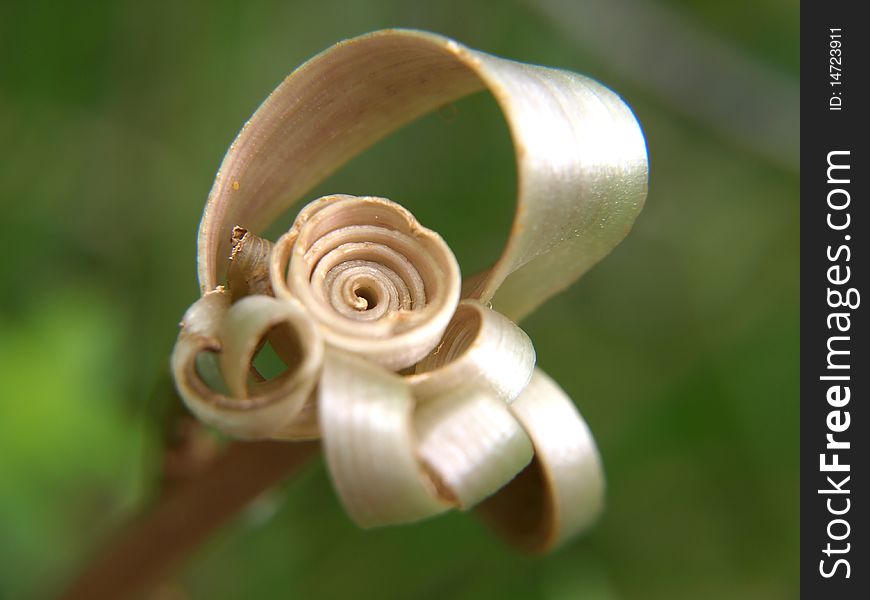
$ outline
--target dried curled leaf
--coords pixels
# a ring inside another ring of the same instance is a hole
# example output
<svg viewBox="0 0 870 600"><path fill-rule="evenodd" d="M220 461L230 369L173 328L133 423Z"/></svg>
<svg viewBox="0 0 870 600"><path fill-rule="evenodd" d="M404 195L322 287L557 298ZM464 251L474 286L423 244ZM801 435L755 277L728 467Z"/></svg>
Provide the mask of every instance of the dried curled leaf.
<svg viewBox="0 0 870 600"><path fill-rule="evenodd" d="M514 323L601 260L627 234L647 195L647 159L643 135L630 110L616 94L586 77L560 70L518 63L472 50L442 36L418 31L387 30L344 41L317 55L285 79L245 125L225 156L207 202L199 230L198 269L203 297L186 313L171 364L182 399L202 420L238 437L322 437L329 473L348 514L363 527L418 520L449 509L479 507L478 512L510 541L535 552L550 549L588 526L602 510L604 486L601 462L588 427L567 395L536 367L532 340ZM319 198L302 209L289 231L274 244L258 236L307 192L351 158L397 128L438 107L481 89L490 90L504 113L513 138L518 174L516 213L506 247L493 267L461 282L455 257L439 235L423 227L406 209L384 198L336 195ZM268 342L287 366L285 374L260 382L253 357Z"/></svg>

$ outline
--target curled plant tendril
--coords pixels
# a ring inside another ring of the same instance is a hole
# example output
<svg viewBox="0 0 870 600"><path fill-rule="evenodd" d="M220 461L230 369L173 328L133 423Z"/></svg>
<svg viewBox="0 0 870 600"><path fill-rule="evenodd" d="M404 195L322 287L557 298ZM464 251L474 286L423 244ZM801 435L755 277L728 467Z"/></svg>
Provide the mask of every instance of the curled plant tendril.
<svg viewBox="0 0 870 600"><path fill-rule="evenodd" d="M184 403L203 421L241 439L321 439L334 487L352 520L365 527L415 521L454 508L475 510L508 540L532 551L546 551L587 527L602 509L604 486L600 458L586 423L565 393L537 367L531 339L514 323L599 261L626 235L646 196L647 154L639 126L624 101L600 84L573 73L513 62L468 49L447 38L418 31L388 30L349 40L326 50L291 74L269 97L242 130L224 160L207 203L199 233L199 272L203 295L185 314L171 364ZM507 246L493 268L462 281L458 264L445 241L397 204L383 198L336 195L316 199L301 210L287 233L273 243L257 235L305 193L351 157L406 122L485 86L497 98L513 134L519 178L517 212ZM254 357L268 343L287 367L278 377L264 378L253 365Z"/></svg>

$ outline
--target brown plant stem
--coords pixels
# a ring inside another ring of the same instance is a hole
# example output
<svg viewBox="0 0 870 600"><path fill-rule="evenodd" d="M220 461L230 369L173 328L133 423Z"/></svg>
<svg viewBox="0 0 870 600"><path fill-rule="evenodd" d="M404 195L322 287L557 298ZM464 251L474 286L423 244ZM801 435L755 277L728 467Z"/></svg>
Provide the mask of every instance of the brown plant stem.
<svg viewBox="0 0 870 600"><path fill-rule="evenodd" d="M136 597L146 592L163 578L215 530L261 493L294 473L318 451L319 443L238 442L232 444L197 475L167 490L147 513L132 523L101 551L65 592L62 597L68 600Z"/></svg>

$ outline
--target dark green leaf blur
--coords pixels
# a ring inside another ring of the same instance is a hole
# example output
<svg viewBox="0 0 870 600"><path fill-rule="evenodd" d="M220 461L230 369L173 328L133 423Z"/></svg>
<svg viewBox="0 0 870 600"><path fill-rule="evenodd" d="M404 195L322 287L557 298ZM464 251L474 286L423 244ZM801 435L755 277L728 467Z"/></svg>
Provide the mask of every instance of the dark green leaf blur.
<svg viewBox="0 0 870 600"><path fill-rule="evenodd" d="M451 35L469 46L513 59L570 69L593 76L620 93L635 110L647 136L652 171L649 199L628 239L585 277L522 323L536 344L539 363L574 397L601 446L608 482L607 512L597 529L549 557L529 558L510 551L469 514L453 514L412 526L360 531L346 519L319 459L292 481L258 501L210 541L162 591L172 598L277 598L770 599L798 596L798 148L798 2L786 0L669 0L343 1L19 1L0 3L0 215L0 598L52 598L120 524L155 494L168 403L168 360L182 312L196 298L195 235L202 206L221 158L242 124L283 77L312 54L341 39L384 27L414 27ZM466 275L489 264L501 249L512 216L515 178L510 138L493 99L481 94L422 119L357 159L308 196L336 193L385 196L405 205L453 246Z"/></svg>

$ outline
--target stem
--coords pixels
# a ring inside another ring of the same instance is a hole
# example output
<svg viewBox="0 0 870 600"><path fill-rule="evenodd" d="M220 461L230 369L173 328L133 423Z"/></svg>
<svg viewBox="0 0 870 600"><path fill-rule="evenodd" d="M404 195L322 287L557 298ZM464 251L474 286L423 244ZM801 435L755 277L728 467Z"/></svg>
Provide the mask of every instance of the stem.
<svg viewBox="0 0 870 600"><path fill-rule="evenodd" d="M297 471L319 449L316 442L291 443L281 442L245 442L232 444L198 475L173 487L162 495L150 511L131 524L91 562L72 584L62 597L68 600L110 598L128 598L147 591L176 566L216 529L261 493Z"/></svg>

